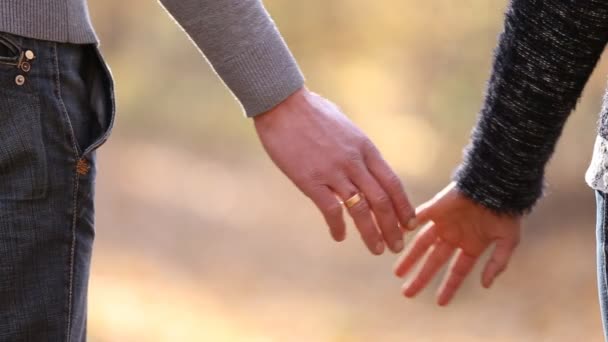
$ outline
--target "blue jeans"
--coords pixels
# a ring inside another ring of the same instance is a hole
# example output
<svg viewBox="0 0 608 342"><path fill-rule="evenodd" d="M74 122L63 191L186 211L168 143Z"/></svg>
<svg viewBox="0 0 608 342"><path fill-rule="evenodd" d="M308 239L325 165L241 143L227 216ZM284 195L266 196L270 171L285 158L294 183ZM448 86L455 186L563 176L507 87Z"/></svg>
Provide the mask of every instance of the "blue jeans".
<svg viewBox="0 0 608 342"><path fill-rule="evenodd" d="M0 33L0 341L86 341L87 288L94 235L94 189L96 170L95 150L107 140L114 120L114 100L112 77L96 46L64 44L37 40Z"/></svg>
<svg viewBox="0 0 608 342"><path fill-rule="evenodd" d="M600 191L596 191L597 207L597 227L596 231L597 249L597 267L598 289L605 340L608 341L608 265L607 261L608 251L608 243L607 239L608 235L608 195Z"/></svg>

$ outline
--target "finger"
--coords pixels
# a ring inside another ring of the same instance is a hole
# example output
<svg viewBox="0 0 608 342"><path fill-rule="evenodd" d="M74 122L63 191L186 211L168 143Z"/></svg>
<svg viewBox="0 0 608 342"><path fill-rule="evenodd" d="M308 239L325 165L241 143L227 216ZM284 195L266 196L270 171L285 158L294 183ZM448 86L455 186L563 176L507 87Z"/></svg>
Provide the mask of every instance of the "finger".
<svg viewBox="0 0 608 342"><path fill-rule="evenodd" d="M435 202L433 199L422 204L416 208L416 213L414 218L410 219L406 228L406 229L410 230L414 230L430 221L432 221L435 214Z"/></svg>
<svg viewBox="0 0 608 342"><path fill-rule="evenodd" d="M497 276L504 272L508 264L510 258L518 242L516 239L503 239L497 241L494 250L490 259L486 264L482 276L482 285L487 288L491 286Z"/></svg>
<svg viewBox="0 0 608 342"><path fill-rule="evenodd" d="M391 200L393 207L396 212L402 227L407 227L409 220L415 216L415 211L409 200L402 183L399 178L384 159L375 147L367 148L364 154L366 165L370 172L387 194Z"/></svg>
<svg viewBox="0 0 608 342"><path fill-rule="evenodd" d="M383 253L385 246L382 237L377 228L368 204L365 198L362 198L350 208L347 208L364 242L369 250L374 254L379 255ZM333 189L344 202L354 195L360 193L358 189L349 180L342 180L336 186L332 186Z"/></svg>
<svg viewBox="0 0 608 342"><path fill-rule="evenodd" d="M329 226L330 232L334 240L339 242L344 240L346 236L346 228L343 216L343 209L335 195L327 186L320 186L308 192L308 195L322 213L328 226Z"/></svg>
<svg viewBox="0 0 608 342"><path fill-rule="evenodd" d="M450 265L438 292L438 304L442 306L447 305L451 300L458 289L459 289L467 275L471 272L476 262L477 258L466 254L461 250L459 250L454 257Z"/></svg>
<svg viewBox="0 0 608 342"><path fill-rule="evenodd" d="M442 203L444 203L440 200L444 198L456 187L456 183L452 182L446 187L438 193L430 200L424 203L417 208L416 209L416 217L412 219L408 222L408 230L414 230L419 226L440 216L442 212Z"/></svg>
<svg viewBox="0 0 608 342"><path fill-rule="evenodd" d="M374 216L386 243L393 252L397 253L401 252L404 246L403 235L399 226L398 219L391 201L391 199L378 183L367 170L362 163L356 169L352 169L351 178L356 186L365 194L365 198L371 206Z"/></svg>
<svg viewBox="0 0 608 342"><path fill-rule="evenodd" d="M404 287L403 294L409 298L416 296L421 290L425 288L433 277L448 260L449 260L455 249L453 246L444 241L439 240L433 247L431 252L425 260L422 268L416 276L408 285Z"/></svg>
<svg viewBox="0 0 608 342"><path fill-rule="evenodd" d="M404 277L425 254L430 247L437 241L437 232L434 225L428 225L419 232L416 235L412 241L411 241L407 250L402 256L394 268L395 275L399 277Z"/></svg>

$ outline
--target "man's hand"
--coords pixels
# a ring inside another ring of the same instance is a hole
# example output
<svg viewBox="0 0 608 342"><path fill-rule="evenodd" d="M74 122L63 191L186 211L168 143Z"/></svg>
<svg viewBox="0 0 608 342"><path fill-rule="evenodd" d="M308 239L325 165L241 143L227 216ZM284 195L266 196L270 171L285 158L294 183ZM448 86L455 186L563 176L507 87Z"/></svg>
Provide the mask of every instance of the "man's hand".
<svg viewBox="0 0 608 342"><path fill-rule="evenodd" d="M363 199L348 209L368 249L375 254L382 254L386 245L395 252L400 252L404 247L402 231L398 224L405 228L409 220L414 217L414 212L404 191L400 180L383 159L373 144L333 103L303 88L295 93L275 108L254 118L256 130L267 152L274 162L295 184L298 188L312 200L322 212L330 228L332 237L337 241L344 240L346 232L340 200L344 201L359 193Z"/></svg>
<svg viewBox="0 0 608 342"><path fill-rule="evenodd" d="M513 252L519 241L521 225L521 218L497 214L463 196L452 183L428 202L418 208L416 219L410 222L410 230L421 224L428 223L416 236L396 266L395 275L403 277L412 270L414 265L427 253L421 269L411 282L403 287L403 294L408 297L414 297L424 288L444 264L452 257L452 261L438 292L438 305L447 305L468 274L481 254L495 242L495 248L491 257L485 266L482 276L482 286L489 288L497 276L504 271Z"/></svg>

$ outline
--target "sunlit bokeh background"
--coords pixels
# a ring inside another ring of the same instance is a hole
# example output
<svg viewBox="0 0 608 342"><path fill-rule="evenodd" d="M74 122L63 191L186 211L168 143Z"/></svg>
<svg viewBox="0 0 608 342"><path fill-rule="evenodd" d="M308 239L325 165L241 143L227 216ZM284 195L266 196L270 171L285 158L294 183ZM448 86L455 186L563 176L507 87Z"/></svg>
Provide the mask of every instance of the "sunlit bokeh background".
<svg viewBox="0 0 608 342"><path fill-rule="evenodd" d="M347 242L333 243L317 210L271 163L259 145L251 121L243 117L239 107L192 44L154 0L107 0L91 2L92 16L117 83L118 118L111 140L100 149L97 201L97 239L90 290L89 332L91 341L338 341L601 341L601 328L595 283L594 198L582 179L590 157L608 64L600 63L549 167L547 196L527 221L523 241L509 269L490 291L480 288L477 274L469 279L451 307L439 308L434 305L436 282L417 299L408 301L400 296L401 282L390 274L395 256L371 257L352 228ZM501 29L506 1L400 0L266 0L267 5L306 74L309 87L335 101L372 138L402 178L413 201L419 204L446 184L461 155L482 100L496 38Z"/></svg>

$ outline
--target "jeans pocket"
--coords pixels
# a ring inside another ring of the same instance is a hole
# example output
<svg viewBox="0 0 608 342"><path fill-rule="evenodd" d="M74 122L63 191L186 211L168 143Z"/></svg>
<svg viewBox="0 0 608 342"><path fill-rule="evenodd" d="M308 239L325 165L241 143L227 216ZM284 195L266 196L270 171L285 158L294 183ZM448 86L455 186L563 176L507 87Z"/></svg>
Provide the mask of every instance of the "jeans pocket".
<svg viewBox="0 0 608 342"><path fill-rule="evenodd" d="M19 45L16 38L12 36L5 33L0 33L0 65L9 65L13 66L18 65L20 58L21 58L22 50Z"/></svg>
<svg viewBox="0 0 608 342"><path fill-rule="evenodd" d="M48 173L46 155L42 132L40 117L40 103L37 95L27 92L20 92L5 88L0 88L0 200L23 200L43 198L46 194Z"/></svg>
<svg viewBox="0 0 608 342"><path fill-rule="evenodd" d="M57 58L57 73L59 77L59 86L61 90L60 100L65 108L65 121L78 157L84 157L102 145L108 138L114 122L114 95L112 78L110 72L95 45L80 45L63 44L58 46L57 55L61 58Z"/></svg>
<svg viewBox="0 0 608 342"><path fill-rule="evenodd" d="M92 46L96 68L98 71L98 77L91 85L91 103L97 114L97 119L100 129L97 139L82 152L86 155L98 148L106 142L111 134L115 119L116 111L114 84L113 77L110 69L97 46Z"/></svg>

